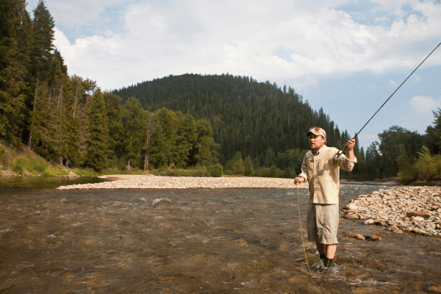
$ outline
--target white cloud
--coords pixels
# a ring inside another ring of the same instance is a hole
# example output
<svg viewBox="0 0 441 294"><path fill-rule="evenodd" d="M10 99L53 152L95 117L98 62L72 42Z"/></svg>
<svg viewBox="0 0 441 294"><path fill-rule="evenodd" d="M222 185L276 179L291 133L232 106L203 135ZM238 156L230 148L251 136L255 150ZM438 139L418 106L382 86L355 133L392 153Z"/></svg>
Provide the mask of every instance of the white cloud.
<svg viewBox="0 0 441 294"><path fill-rule="evenodd" d="M441 105L441 99L435 99L431 97L421 96L416 96L409 100L409 104L408 109L404 114L400 120L400 125L404 127L412 130L416 130L420 133L424 133L427 127L433 123L434 118L433 111L436 111Z"/></svg>
<svg viewBox="0 0 441 294"><path fill-rule="evenodd" d="M434 99L430 97L420 96L415 96L410 100L411 108L419 113L420 113L424 115L432 115L432 111L437 109L435 108L440 107L441 107L440 101Z"/></svg>
<svg viewBox="0 0 441 294"><path fill-rule="evenodd" d="M123 35L109 33L104 36L92 36L75 40L75 44L70 44L59 30L56 34L56 43L65 58L70 73L95 78L104 89L117 88L141 81L174 74L190 73L247 75L259 80L284 81L307 81L313 86L316 76L323 75L368 71L381 72L388 69L416 66L428 52L430 45L441 38L441 6L417 1L401 1L399 6L395 1L378 2L381 9L393 11L393 15L401 15L401 3L408 3L425 15L425 19L411 15L406 21L398 19L389 27L363 25L355 22L348 13L337 9L341 3L293 1L214 1L190 0L175 2L170 7L162 8L151 4L139 3L126 7L125 22L127 33ZM93 4L83 4L91 12L83 18L89 19L100 10L104 2L99 0ZM288 58L277 57L276 48L283 48L291 53ZM427 60L428 64L441 64L441 55ZM412 53L405 49L422 42L427 42ZM68 2L61 1L68 8Z"/></svg>

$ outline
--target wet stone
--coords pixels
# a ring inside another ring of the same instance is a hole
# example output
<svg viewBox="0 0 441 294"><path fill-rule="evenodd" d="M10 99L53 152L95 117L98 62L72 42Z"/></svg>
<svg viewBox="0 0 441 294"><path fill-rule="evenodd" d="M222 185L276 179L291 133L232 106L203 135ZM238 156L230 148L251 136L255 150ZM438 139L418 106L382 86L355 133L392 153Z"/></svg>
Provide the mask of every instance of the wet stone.
<svg viewBox="0 0 441 294"><path fill-rule="evenodd" d="M343 208L345 218L355 220L359 219L364 220L363 224L374 224L384 226L392 226L391 231L398 233L407 232L436 236L441 236L441 226L437 223L441 215L441 209L434 210L439 201L441 191L440 187L432 186L430 187L396 187L392 189L375 191L367 195L361 195L356 199L351 199L349 203ZM363 210L355 211L355 207L363 207Z"/></svg>

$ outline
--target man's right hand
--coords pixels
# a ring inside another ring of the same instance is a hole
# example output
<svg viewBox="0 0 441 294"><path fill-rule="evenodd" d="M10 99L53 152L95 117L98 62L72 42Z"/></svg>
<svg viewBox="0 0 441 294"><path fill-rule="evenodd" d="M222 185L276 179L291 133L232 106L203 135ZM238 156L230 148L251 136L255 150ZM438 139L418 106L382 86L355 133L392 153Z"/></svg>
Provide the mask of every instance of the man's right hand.
<svg viewBox="0 0 441 294"><path fill-rule="evenodd" d="M298 185L304 182L306 180L302 177L296 177L294 180L294 184L297 185Z"/></svg>

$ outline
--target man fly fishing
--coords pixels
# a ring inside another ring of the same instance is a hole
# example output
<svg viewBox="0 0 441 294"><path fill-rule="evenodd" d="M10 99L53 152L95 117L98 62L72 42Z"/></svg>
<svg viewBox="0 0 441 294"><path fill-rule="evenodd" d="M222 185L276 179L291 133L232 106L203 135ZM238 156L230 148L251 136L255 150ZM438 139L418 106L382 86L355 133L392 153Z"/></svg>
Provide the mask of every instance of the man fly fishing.
<svg viewBox="0 0 441 294"><path fill-rule="evenodd" d="M307 228L308 240L315 243L321 259L325 268L332 266L337 246L337 235L339 220L339 184L340 168L349 172L352 171L357 160L354 154L355 138L349 140L345 146L348 150L348 155L347 157L336 148L326 146L326 133L322 128L316 127L312 127L307 134L311 149L304 156L300 174L294 180L296 186L308 180L310 193L309 204L307 214Z"/></svg>

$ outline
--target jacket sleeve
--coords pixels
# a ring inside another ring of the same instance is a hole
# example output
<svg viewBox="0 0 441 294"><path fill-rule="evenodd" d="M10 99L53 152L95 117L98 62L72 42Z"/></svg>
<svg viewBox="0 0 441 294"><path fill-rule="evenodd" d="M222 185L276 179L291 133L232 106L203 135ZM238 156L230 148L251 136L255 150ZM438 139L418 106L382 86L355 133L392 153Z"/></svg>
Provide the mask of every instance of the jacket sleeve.
<svg viewBox="0 0 441 294"><path fill-rule="evenodd" d="M346 171L351 172L353 169L355 165L356 162L357 164L357 160L356 156L355 159L348 159L343 153L338 159L338 164L340 167L342 169Z"/></svg>

